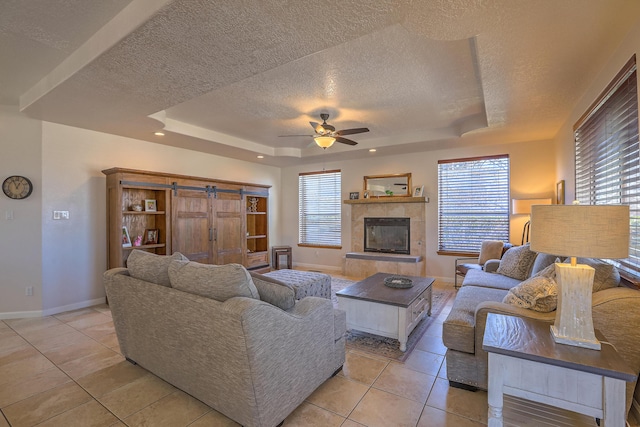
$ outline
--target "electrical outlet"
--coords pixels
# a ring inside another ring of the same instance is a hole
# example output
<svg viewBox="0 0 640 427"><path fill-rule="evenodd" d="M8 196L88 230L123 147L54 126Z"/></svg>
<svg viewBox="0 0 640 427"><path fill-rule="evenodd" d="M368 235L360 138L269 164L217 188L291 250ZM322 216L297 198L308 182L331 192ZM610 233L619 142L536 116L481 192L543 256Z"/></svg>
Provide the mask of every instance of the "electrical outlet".
<svg viewBox="0 0 640 427"><path fill-rule="evenodd" d="M13 220L14 218L14 214L13 210L6 210L5 213L5 219L8 220Z"/></svg>
<svg viewBox="0 0 640 427"><path fill-rule="evenodd" d="M28 286L27 288L26 286L25 292L26 296L33 296L33 286Z"/></svg>

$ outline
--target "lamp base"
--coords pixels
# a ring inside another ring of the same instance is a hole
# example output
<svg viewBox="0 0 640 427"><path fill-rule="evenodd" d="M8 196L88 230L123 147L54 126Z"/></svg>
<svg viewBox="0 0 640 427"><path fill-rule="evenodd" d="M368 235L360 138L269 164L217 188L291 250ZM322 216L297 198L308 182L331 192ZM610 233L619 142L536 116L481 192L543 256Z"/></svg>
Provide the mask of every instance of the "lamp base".
<svg viewBox="0 0 640 427"><path fill-rule="evenodd" d="M555 325L551 325L550 327L553 338L556 343L570 345L597 350L601 350L601 346L600 341L595 338L591 340L580 338L566 336L562 336L558 330Z"/></svg>
<svg viewBox="0 0 640 427"><path fill-rule="evenodd" d="M569 345L598 350L602 349L600 343L596 338L593 325L592 312L592 289L595 270L591 266L581 264L573 265L556 263L556 275L558 286L558 305L556 313L555 323L550 327L555 342Z"/></svg>

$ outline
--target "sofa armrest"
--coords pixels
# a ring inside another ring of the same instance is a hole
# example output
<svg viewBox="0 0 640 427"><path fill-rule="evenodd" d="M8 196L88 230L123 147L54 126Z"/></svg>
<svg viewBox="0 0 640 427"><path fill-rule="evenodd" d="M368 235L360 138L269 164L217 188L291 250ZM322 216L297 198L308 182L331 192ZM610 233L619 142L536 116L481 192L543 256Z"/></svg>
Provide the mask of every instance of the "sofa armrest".
<svg viewBox="0 0 640 427"><path fill-rule="evenodd" d="M107 270L104 274L104 278L107 279L111 279L113 276L120 275L130 276L129 271L127 268L120 267L118 268L114 268Z"/></svg>
<svg viewBox="0 0 640 427"><path fill-rule="evenodd" d="M486 261L484 265L483 270L490 273L495 273L497 270L500 264L500 260L498 259L493 259Z"/></svg>

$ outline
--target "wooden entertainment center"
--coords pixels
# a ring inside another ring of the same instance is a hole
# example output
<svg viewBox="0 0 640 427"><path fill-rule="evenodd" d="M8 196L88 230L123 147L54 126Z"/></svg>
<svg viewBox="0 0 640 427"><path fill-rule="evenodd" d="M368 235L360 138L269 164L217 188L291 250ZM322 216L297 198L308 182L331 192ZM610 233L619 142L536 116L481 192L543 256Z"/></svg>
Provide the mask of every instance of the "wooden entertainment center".
<svg viewBox="0 0 640 427"><path fill-rule="evenodd" d="M193 261L212 264L238 263L254 271L263 272L269 270L268 244L268 199L270 186L179 175L119 168L113 168L101 171L107 176L107 220L108 268L123 267L131 250L138 249L164 255L179 251ZM144 241L147 234L157 238L153 241Z"/></svg>

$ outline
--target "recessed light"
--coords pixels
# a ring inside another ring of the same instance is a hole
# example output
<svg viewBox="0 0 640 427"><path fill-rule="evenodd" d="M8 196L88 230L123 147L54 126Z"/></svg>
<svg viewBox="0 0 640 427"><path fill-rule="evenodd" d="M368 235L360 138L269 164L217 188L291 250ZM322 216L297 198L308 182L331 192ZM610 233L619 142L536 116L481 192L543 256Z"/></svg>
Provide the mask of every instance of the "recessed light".
<svg viewBox="0 0 640 427"><path fill-rule="evenodd" d="M159 136L163 136L165 135L164 132L158 131L154 133L154 135Z"/></svg>
<svg viewBox="0 0 640 427"><path fill-rule="evenodd" d="M262 159L265 157L262 155L258 155L257 157L258 159Z"/></svg>
<svg viewBox="0 0 640 427"><path fill-rule="evenodd" d="M374 148L370 149L369 148L369 152L374 152L378 151Z"/></svg>

